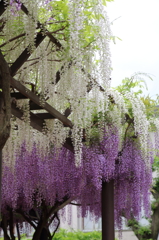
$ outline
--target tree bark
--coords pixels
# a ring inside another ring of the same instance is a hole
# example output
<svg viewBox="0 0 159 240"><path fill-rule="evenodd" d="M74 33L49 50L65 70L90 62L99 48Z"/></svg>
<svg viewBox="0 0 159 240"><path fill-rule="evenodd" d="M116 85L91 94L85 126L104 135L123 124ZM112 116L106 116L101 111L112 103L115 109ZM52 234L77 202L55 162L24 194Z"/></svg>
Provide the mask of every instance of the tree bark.
<svg viewBox="0 0 159 240"><path fill-rule="evenodd" d="M0 104L0 150L2 150L10 134L10 129L11 107L10 88L10 73L8 65L4 58L4 57L1 51L0 52L0 88L2 92L1 91Z"/></svg>
<svg viewBox="0 0 159 240"><path fill-rule="evenodd" d="M45 228L43 228L40 235L40 240L50 240L50 239L51 233L50 235L49 229Z"/></svg>
<svg viewBox="0 0 159 240"><path fill-rule="evenodd" d="M45 225L46 221L41 217L41 218L35 231L33 235L33 236L32 240L41 240L41 236L42 234L43 236L42 231ZM47 240L47 238L45 239Z"/></svg>

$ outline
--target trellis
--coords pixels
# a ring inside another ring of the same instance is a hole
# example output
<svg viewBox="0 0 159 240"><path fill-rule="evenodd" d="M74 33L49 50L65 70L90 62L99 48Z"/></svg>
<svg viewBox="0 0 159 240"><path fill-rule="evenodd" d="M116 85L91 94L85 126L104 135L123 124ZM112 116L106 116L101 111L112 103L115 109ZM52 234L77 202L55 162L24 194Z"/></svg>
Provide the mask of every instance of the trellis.
<svg viewBox="0 0 159 240"><path fill-rule="evenodd" d="M41 104L40 98L38 95L31 91L18 81L14 78L17 72L27 60L31 55L33 53L28 51L28 47L26 47L15 61L10 68L10 84L11 88L15 89L17 91L11 93L11 112L16 118L22 119L23 115L23 111L16 106L16 100L23 99L28 99L30 107L30 125L35 129L42 132L45 120L48 119L58 119L62 123L64 127L69 127L70 129L73 127L73 123L68 119L68 117L72 111L68 108L65 110L64 114L62 114L46 102L43 104ZM113 181L107 183L103 182L102 199L102 223L103 235L102 233L103 240L114 240L114 215L113 196L114 198L113 187L114 189ZM39 21L36 26L40 30L37 34L35 38L35 49L41 44L46 37L47 37L55 44L58 49L62 48L61 44L48 30L43 28ZM72 151L74 151L72 142L70 138L67 138L64 144L65 147ZM0 1L0 16L6 11L7 6L4 0ZM28 9L22 3L21 9L27 16L29 13ZM56 76L56 83L60 82L60 71L57 71ZM88 87L88 91L92 89L91 79ZM33 113L32 110L41 110L40 113ZM102 87L98 86L100 90L103 91ZM2 163L2 151L0 157ZM1 92L0 95L1 98Z"/></svg>

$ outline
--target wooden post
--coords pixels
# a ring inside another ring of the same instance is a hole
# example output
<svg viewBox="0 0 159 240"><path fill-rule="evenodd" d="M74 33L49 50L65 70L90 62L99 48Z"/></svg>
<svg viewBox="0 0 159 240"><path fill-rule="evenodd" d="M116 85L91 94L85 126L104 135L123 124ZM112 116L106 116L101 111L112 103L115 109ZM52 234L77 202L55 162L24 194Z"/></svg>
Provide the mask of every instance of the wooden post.
<svg viewBox="0 0 159 240"><path fill-rule="evenodd" d="M1 220L1 216L2 218L1 213L1 206L2 198L1 194L2 184L2 149L0 149L0 222ZM1 96L0 97L0 118L1 116L2 108L3 104L3 100Z"/></svg>
<svg viewBox="0 0 159 240"><path fill-rule="evenodd" d="M1 206L2 198L1 194L2 184L2 150L0 150L0 221L1 219Z"/></svg>
<svg viewBox="0 0 159 240"><path fill-rule="evenodd" d="M101 204L102 208L102 240L115 240L115 236L114 219L114 180L109 181L111 182L103 182L102 185Z"/></svg>

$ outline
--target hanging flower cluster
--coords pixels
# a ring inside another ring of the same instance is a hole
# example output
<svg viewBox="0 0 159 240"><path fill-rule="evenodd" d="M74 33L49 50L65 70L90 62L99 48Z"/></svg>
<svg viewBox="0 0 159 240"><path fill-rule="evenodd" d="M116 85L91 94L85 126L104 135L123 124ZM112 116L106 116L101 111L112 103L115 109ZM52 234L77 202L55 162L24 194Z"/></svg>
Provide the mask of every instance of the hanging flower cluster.
<svg viewBox="0 0 159 240"><path fill-rule="evenodd" d="M139 220L141 217L141 213L144 209L145 213L145 216L148 217L150 216L150 189L152 182L152 173L151 168L148 169L145 162L143 160L142 152L139 150L138 143L130 139L126 143L122 151L121 156L118 157L118 163L115 170L115 210L116 220L117 226L121 228L121 215L127 219L131 219L132 216ZM153 159L153 153L150 149L149 154L149 160L152 165Z"/></svg>
<svg viewBox="0 0 159 240"><path fill-rule="evenodd" d="M119 137L117 130L111 128L108 130L104 130L103 140L98 145L86 146L82 146L82 163L80 167L75 166L75 154L64 148L58 151L53 148L48 149L48 152L43 151L39 151L39 145L34 143L31 150L28 152L25 141L21 146L20 151L17 151L14 167L8 167L4 161L2 184L2 210L3 214L7 214L8 207L13 209L15 212L19 209L27 211L35 207L40 207L43 201L48 206L54 206L57 202L61 202L66 197L75 199L77 203L81 205L81 212L82 216L86 215L89 210L95 217L100 217L101 212L101 195L102 181L108 182L113 178L115 182L115 221L117 226L121 228L122 215L128 218L133 214L136 218L140 218L141 208L143 207L147 216L149 213L149 190L151 183L151 168L148 169L143 159L137 142L133 140L129 139L123 147L122 152L118 153ZM153 158L151 151L149 156L151 163Z"/></svg>
<svg viewBox="0 0 159 240"><path fill-rule="evenodd" d="M25 48L32 54L17 72L15 78L28 87L33 86L34 92L40 95L41 104L47 102L63 114L68 107L70 111L69 119L73 122L72 136L72 140L76 154L76 161L79 165L81 161L82 135L84 131L80 130L84 127L89 130L91 128L90 119L96 107L104 112L106 110L108 97L107 91L110 86L110 80L111 64L109 48L110 35L111 35L108 18L101 1L77 1L73 0L65 1L58 1L54 0L50 1L34 1L22 0L14 1L12 0L4 13L4 18L6 19L6 23L3 29L2 48L5 52L6 60L12 64L20 56ZM59 124L54 124L54 121L45 124L50 126L51 130L48 134L48 145L50 141L56 143L55 134L52 134L52 129L57 133ZM57 41L51 41L47 35L38 48L34 47L36 39L41 32L45 35L50 34ZM100 79L100 84L106 91L104 94L104 102L98 100L97 91L91 91L93 88L97 90L99 87L96 79ZM17 105L22 105L22 109L27 113L23 115L29 116L29 100L17 100ZM62 145L68 135L68 128L65 133L59 134L58 143ZM32 135L27 128L26 134L27 138ZM11 11L15 11L16 7L16 14L11 14ZM29 141L25 144L30 145L32 141ZM94 102L87 99L96 99ZM57 72L60 79L57 80ZM28 104L27 109L23 106ZM16 36L16 42L13 41ZM21 136L23 139L24 132Z"/></svg>
<svg viewBox="0 0 159 240"><path fill-rule="evenodd" d="M47 148L51 143L58 148L62 146L68 137L70 137L74 146L75 154L75 160L77 165L81 165L82 153L83 129L85 129L85 140L89 142L92 137L92 129L99 133L99 137L101 140L103 127L110 123L118 129L120 144L119 150L121 149L125 136L126 124L123 124L130 105L133 113L134 128L135 134L139 137L144 160L147 161L147 166L150 166L147 155L148 134L150 130L150 124L147 118L143 103L136 96L131 93L127 94L125 97L117 91L112 90L110 86L111 62L110 58L109 43L111 36L109 20L101 2L103 1L77 1L73 0L65 1L37 1L19 0L17 1L11 1L4 14L4 18L6 22L3 29L2 44L2 48L5 52L6 59L9 63L13 63L19 56L25 48L32 54L29 58L21 67L16 74L15 78L28 87L32 88L33 92L39 95L41 104L47 102L61 113L65 113L66 108L70 113L68 117L73 124L70 135L70 129L63 127L59 120L47 120L44 127L45 136L41 137L41 133L38 133L30 128L30 109L29 100L17 100L17 106L21 108L24 113L23 117L25 124L15 119L11 122L14 130L14 125L18 125L18 129L17 134L13 131L6 147L14 152L18 145L25 140L29 150L32 146L32 143L38 139L42 139L40 145ZM41 30L45 36L49 33L57 40L52 42L47 35L38 48L35 47L35 42ZM11 14L10 9L16 5L17 7L18 16ZM97 115L98 120L94 125L93 116ZM24 7L28 10L28 14L23 12ZM16 35L16 42L13 41ZM38 113L36 109L33 113ZM155 126L159 129L159 124ZM16 138L16 143L12 140ZM13 162L12 157L9 161Z"/></svg>
<svg viewBox="0 0 159 240"><path fill-rule="evenodd" d="M16 12L20 10L21 8L21 4L22 4L20 0L15 1L17 0L10 0L11 11L13 15L16 15Z"/></svg>

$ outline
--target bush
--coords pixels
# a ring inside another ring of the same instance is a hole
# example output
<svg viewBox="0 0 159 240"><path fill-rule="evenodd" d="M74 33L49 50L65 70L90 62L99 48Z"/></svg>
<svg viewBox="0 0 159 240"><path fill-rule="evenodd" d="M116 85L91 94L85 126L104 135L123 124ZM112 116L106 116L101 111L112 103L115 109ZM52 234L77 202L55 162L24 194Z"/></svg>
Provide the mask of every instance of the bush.
<svg viewBox="0 0 159 240"><path fill-rule="evenodd" d="M75 232L68 232L67 230L61 229L60 231L56 233L53 239L56 240L100 240L101 238L101 233L96 231L90 232L83 232L79 231Z"/></svg>
<svg viewBox="0 0 159 240"><path fill-rule="evenodd" d="M101 232L97 231L89 232L84 232L80 231L74 232L68 232L67 230L61 229L60 231L56 233L53 239L54 240L101 240Z"/></svg>

